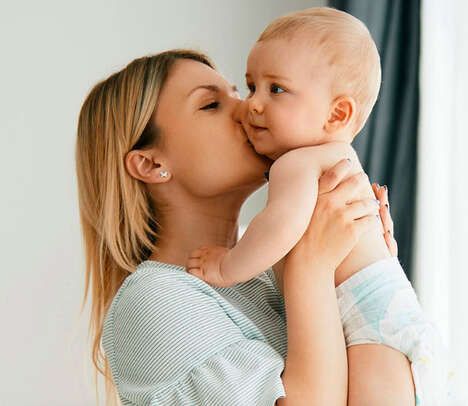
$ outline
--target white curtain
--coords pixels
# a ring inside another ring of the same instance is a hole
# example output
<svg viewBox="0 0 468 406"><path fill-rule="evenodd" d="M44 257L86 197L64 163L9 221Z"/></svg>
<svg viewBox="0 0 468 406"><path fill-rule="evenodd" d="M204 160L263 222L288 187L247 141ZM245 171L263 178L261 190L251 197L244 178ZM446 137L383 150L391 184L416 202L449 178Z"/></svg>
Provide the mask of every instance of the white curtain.
<svg viewBox="0 0 468 406"><path fill-rule="evenodd" d="M421 93L418 162L417 212L415 251L415 287L423 307L439 326L449 351L450 365L453 372L450 385L453 395L451 406L468 406L468 226L468 108L468 3L463 0L423 0L421 14L421 72L420 89Z"/></svg>

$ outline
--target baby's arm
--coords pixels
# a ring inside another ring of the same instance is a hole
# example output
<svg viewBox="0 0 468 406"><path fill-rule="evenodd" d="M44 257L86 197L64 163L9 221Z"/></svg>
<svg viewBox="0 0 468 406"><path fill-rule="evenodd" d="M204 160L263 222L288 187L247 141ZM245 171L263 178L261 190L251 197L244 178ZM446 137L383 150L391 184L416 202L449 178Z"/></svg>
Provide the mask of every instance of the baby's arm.
<svg viewBox="0 0 468 406"><path fill-rule="evenodd" d="M315 206L317 196L318 180L322 170L319 160L311 159L310 149L319 147L310 147L307 154L302 148L290 151L276 160L270 169L268 197L266 207L252 220L243 236L238 242L226 255L221 264L221 270L224 276L240 281L248 280L262 272L277 262L288 253L302 236L307 228Z"/></svg>
<svg viewBox="0 0 468 406"><path fill-rule="evenodd" d="M241 239L231 250L223 247L203 247L191 253L187 267L188 272L215 286L223 287L249 280L275 264L291 250L303 235L310 221L317 200L318 179L324 171L343 158L350 158L352 162L352 174L361 169L355 152L349 144L336 142L316 146L299 148L286 153L276 160L270 169L270 178L267 205L252 221Z"/></svg>

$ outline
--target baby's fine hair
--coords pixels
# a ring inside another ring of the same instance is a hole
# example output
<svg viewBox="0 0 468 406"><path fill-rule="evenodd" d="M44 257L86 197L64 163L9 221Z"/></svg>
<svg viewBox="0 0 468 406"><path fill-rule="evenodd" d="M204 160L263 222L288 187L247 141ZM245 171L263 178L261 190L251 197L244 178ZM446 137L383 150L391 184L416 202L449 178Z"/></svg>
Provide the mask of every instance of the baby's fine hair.
<svg viewBox="0 0 468 406"><path fill-rule="evenodd" d="M379 52L366 26L360 20L345 12L329 7L314 7L281 16L270 23L259 37L258 42L273 39L284 38L291 40L298 34L310 35L310 44L314 50L318 49L334 75L334 87L333 91L336 96L345 95L352 96L356 103L356 111L354 127L354 136L361 130L370 114L377 99L381 82L381 72Z"/></svg>

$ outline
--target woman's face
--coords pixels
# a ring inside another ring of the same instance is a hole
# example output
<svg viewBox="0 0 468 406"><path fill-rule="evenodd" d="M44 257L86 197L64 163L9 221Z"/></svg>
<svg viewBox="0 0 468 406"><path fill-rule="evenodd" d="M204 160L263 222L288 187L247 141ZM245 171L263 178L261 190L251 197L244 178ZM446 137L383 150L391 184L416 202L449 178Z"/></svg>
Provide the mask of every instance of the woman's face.
<svg viewBox="0 0 468 406"><path fill-rule="evenodd" d="M270 161L265 157L258 155L249 143L245 132L241 124L241 118L244 109L235 88L230 84L217 72L205 64L191 60L182 59L176 62L161 91L155 118L162 135L162 150L172 176L171 180L180 184L187 192L199 196L215 196L239 190L252 192L264 183L263 173L268 167Z"/></svg>

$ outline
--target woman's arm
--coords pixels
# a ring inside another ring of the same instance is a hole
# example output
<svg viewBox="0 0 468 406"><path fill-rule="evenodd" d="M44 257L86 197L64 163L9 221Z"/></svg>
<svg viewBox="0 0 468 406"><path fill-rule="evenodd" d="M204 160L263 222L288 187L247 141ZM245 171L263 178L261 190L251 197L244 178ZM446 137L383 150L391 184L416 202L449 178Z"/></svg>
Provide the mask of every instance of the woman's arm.
<svg viewBox="0 0 468 406"><path fill-rule="evenodd" d="M315 268L313 273L309 272L311 268L302 268L301 264L286 265L284 279L285 302L287 321L288 347L284 371L282 377L287 397L277 401L278 406L291 405L346 405L347 391L347 372L346 349L334 289L333 272L324 264L317 262L309 265Z"/></svg>
<svg viewBox="0 0 468 406"><path fill-rule="evenodd" d="M363 344L361 345L354 345L347 348L349 383L348 406L372 406L376 405L383 406L404 406L415 405L415 397L412 376L409 362L405 355L398 351L390 347L380 344Z"/></svg>
<svg viewBox="0 0 468 406"><path fill-rule="evenodd" d="M330 173L328 181L334 185L331 192L320 195L308 229L300 241L286 257L283 276L288 338L288 349L285 368L282 376L287 398L278 399L277 405L346 405L347 395L347 371L346 350L334 286L334 270L350 251L362 233L378 225L376 216L378 209L372 199L358 200L346 206L346 201L357 199L364 188L368 178L364 173L353 176L334 188L345 176L351 167L346 161L341 161Z"/></svg>

